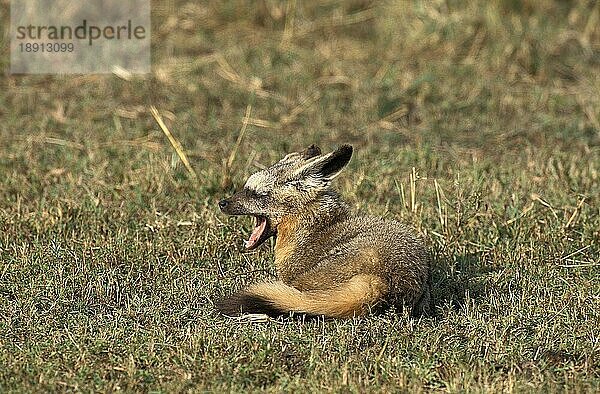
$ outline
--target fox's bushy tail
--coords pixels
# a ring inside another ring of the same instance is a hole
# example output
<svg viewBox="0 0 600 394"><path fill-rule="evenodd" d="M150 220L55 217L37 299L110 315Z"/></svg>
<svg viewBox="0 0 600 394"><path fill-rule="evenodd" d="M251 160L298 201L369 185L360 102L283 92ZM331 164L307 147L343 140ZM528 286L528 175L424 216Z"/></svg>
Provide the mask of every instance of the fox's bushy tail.
<svg viewBox="0 0 600 394"><path fill-rule="evenodd" d="M365 314L369 308L382 299L387 287L381 278L373 275L357 275L333 289L302 292L295 288L287 285L280 281L255 284L246 289L218 302L216 306L223 313L230 316L235 316L245 313L261 313L273 316L278 316L292 312L316 316L323 316L337 318L342 318Z"/></svg>

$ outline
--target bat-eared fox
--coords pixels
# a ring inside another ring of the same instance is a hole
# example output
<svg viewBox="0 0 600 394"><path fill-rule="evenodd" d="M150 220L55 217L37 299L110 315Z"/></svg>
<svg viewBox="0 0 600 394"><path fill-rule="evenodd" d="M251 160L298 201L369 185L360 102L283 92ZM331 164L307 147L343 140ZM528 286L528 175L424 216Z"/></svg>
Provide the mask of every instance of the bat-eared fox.
<svg viewBox="0 0 600 394"><path fill-rule="evenodd" d="M255 284L218 302L217 307L222 313L232 316L248 313L262 313L272 316L285 315L291 312L304 315L344 318L362 315L385 306L408 307L414 315L427 312L430 301L430 264L427 250L421 238L410 228L398 222L370 216L352 215L348 206L331 187L332 180L339 175L352 156L353 148L349 145L342 145L331 153L323 154L319 148L313 145L302 152L289 154L272 166L250 176L240 192L219 202L220 209L226 214L254 216L256 225L245 245L248 250L255 249L271 237L275 237L275 264L279 280Z"/></svg>

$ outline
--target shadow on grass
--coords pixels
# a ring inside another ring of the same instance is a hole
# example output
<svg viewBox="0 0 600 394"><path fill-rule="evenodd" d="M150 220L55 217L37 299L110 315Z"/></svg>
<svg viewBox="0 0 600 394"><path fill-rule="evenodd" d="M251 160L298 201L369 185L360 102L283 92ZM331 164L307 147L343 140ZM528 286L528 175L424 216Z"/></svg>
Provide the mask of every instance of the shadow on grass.
<svg viewBox="0 0 600 394"><path fill-rule="evenodd" d="M432 295L430 316L435 318L440 316L440 312L444 307L458 310L464 307L466 303L467 297L472 300L480 299L485 296L486 292L485 282L476 279L487 273L495 270L494 268L482 266L481 261L482 257L480 253L471 253L467 254L454 256L450 258L441 256L432 260Z"/></svg>

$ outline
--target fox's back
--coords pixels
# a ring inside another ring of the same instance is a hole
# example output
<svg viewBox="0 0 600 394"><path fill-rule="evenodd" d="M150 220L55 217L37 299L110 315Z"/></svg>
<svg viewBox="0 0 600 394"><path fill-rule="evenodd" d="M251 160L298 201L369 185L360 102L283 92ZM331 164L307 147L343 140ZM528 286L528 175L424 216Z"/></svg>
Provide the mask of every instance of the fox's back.
<svg viewBox="0 0 600 394"><path fill-rule="evenodd" d="M319 236L315 236L300 245L301 250L295 260L305 262L303 273L290 280L291 284L308 290L334 287L356 275L364 274L375 275L383 279L388 287L389 301L394 304L403 302L419 296L429 276L429 256L422 240L413 229L399 222L372 216L351 216L322 229Z"/></svg>

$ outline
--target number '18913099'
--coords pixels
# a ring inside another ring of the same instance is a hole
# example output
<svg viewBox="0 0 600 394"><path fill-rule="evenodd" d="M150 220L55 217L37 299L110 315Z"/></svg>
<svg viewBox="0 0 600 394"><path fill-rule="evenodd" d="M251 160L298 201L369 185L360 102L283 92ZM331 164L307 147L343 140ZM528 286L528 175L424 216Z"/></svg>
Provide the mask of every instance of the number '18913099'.
<svg viewBox="0 0 600 394"><path fill-rule="evenodd" d="M20 43L19 48L21 52L49 52L47 53L56 52L74 52L74 43Z"/></svg>

